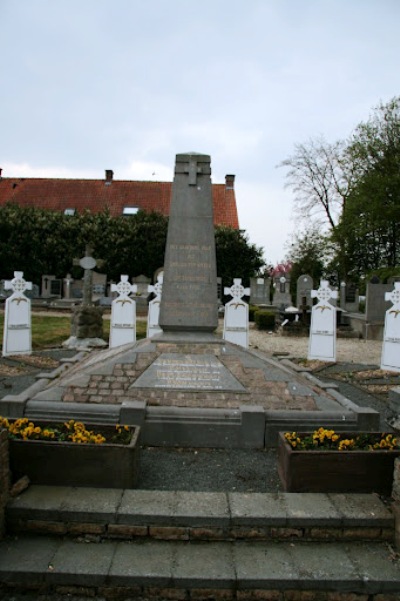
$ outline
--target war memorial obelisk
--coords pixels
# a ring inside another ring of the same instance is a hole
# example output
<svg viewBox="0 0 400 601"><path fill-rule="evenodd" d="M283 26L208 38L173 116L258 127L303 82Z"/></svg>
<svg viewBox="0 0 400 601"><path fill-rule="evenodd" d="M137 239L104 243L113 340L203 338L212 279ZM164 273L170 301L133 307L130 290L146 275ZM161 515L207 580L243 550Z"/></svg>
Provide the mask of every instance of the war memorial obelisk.
<svg viewBox="0 0 400 601"><path fill-rule="evenodd" d="M347 399L341 400L335 392L315 379L310 380L291 367L250 349L245 349L222 338L215 333L218 323L218 300L210 156L190 152L176 155L176 162L164 267L163 289L160 311L161 334L129 344L96 352L76 362L64 372L55 374L53 378L43 378L21 395L8 395L0 400L0 413L7 416L55 419L86 419L89 415L94 423L124 423L142 425L142 443L149 446L260 447L276 445L278 430L311 429L322 424L342 429L378 429L379 414L355 406Z"/></svg>
<svg viewBox="0 0 400 601"><path fill-rule="evenodd" d="M176 160L164 265L163 292L160 311L160 326L164 332L176 331L185 332L213 332L218 325L217 280L211 175L210 156L191 152L176 155Z"/></svg>

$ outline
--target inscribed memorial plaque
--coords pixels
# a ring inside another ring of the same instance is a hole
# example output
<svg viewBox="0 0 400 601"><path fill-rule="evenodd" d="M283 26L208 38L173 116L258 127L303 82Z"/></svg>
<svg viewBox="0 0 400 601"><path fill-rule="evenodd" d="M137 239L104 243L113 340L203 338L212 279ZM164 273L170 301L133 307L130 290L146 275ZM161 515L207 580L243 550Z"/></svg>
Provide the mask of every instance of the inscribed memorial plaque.
<svg viewBox="0 0 400 601"><path fill-rule="evenodd" d="M246 390L215 356L210 354L193 354L163 353L152 364L136 381L132 387L149 388L181 389L190 390L242 391Z"/></svg>

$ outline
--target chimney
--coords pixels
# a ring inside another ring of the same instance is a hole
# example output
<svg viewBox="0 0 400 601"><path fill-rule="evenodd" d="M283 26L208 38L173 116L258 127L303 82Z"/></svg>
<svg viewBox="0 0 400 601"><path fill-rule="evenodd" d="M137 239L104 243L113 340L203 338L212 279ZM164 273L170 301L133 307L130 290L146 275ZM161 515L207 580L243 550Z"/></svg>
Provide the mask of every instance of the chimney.
<svg viewBox="0 0 400 601"><path fill-rule="evenodd" d="M111 183L113 179L113 170L107 169L105 171L105 178L106 184L111 184Z"/></svg>
<svg viewBox="0 0 400 601"><path fill-rule="evenodd" d="M226 175L225 178L226 189L232 189L233 191L234 187L235 175L230 174L232 175Z"/></svg>

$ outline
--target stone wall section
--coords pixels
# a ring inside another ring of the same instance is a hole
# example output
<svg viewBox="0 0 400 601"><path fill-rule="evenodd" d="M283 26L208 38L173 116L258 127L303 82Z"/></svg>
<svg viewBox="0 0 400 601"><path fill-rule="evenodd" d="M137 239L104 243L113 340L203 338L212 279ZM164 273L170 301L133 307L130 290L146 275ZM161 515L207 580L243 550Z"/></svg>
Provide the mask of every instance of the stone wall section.
<svg viewBox="0 0 400 601"><path fill-rule="evenodd" d="M9 463L8 438L6 429L0 429L0 539L4 536L5 530L5 508L8 500L10 483Z"/></svg>

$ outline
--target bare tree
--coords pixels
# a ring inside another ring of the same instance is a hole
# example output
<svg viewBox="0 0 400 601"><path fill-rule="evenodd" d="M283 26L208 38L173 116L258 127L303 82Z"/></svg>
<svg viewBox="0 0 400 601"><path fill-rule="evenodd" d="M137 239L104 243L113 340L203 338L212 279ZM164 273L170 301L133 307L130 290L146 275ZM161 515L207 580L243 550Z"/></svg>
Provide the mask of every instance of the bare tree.
<svg viewBox="0 0 400 601"><path fill-rule="evenodd" d="M344 207L352 178L344 157L344 143L340 141L333 144L327 143L322 136L314 140L310 139L306 144L297 144L293 155L279 164L278 167L285 167L289 169L286 175L286 187L290 187L295 195L295 207L299 216L309 222L312 217L320 224L326 222L332 230L334 230Z"/></svg>

